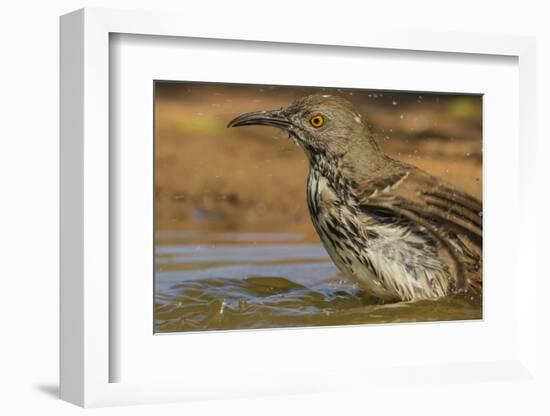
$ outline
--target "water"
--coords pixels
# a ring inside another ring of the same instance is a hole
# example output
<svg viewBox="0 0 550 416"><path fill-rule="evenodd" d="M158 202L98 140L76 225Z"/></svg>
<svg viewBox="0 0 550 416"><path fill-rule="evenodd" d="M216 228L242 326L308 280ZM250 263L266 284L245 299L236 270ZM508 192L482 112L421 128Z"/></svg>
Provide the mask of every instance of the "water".
<svg viewBox="0 0 550 416"><path fill-rule="evenodd" d="M435 301L405 302L385 304L366 296L354 281L340 274L321 245L304 242L301 234L271 233L225 233L164 232L156 234L155 273L155 332L169 332L334 325L481 319L481 299L457 296Z"/></svg>

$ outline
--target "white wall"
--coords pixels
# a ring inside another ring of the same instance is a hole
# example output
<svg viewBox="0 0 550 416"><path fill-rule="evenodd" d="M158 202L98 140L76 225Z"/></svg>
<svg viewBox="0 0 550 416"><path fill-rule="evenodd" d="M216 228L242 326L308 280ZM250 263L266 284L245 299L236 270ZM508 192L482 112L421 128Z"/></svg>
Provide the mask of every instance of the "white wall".
<svg viewBox="0 0 550 416"><path fill-rule="evenodd" d="M65 0L35 1L3 1L0 11L0 138L2 145L0 164L2 199L0 221L0 279L1 283L0 312L3 330L0 348L0 413L7 415L37 412L44 414L73 414L82 410L57 400L58 352L58 99L58 16L81 7L106 7L184 11L208 22L208 16L214 13L230 16L243 11L247 3L238 0L223 1L113 0L109 1L91 0L86 2ZM546 211L549 190L546 158L550 151L549 104L550 44L549 15L544 6L546 2L527 0L512 2L499 1L459 0L454 2L417 0L379 1L265 1L247 2L263 19L278 19L283 31L286 24L324 25L329 32L336 24L358 25L383 24L448 30L536 35L538 54L538 90L539 172L546 177L537 186L545 195L540 197L540 214ZM368 404L361 398L337 394L331 396L246 400L162 406L154 409L150 407L107 409L96 411L101 414L147 414L153 411L193 414L298 414L302 413L335 414L353 411L368 411ZM444 414L478 414L483 409L495 414L539 413L528 403L521 403L509 395L504 395L500 403L470 403L482 397L459 398L445 410ZM388 405L388 412L407 411L407 401L398 399ZM542 249L542 235L549 232L547 218L541 218L539 234ZM436 412L427 397L424 414ZM544 282L539 291L548 291L549 285Z"/></svg>

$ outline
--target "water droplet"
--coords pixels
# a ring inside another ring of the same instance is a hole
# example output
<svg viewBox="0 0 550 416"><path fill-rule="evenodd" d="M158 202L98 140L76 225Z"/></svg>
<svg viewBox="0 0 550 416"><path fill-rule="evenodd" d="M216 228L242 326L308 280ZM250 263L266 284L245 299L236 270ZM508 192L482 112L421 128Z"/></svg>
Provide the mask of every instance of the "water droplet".
<svg viewBox="0 0 550 416"><path fill-rule="evenodd" d="M398 104L397 101L392 101L392 105L395 106Z"/></svg>
<svg viewBox="0 0 550 416"><path fill-rule="evenodd" d="M402 120L404 119L404 115L402 113L400 116L401 121Z"/></svg>
<svg viewBox="0 0 550 416"><path fill-rule="evenodd" d="M222 302L219 312L220 315L222 315L227 304L225 298Z"/></svg>

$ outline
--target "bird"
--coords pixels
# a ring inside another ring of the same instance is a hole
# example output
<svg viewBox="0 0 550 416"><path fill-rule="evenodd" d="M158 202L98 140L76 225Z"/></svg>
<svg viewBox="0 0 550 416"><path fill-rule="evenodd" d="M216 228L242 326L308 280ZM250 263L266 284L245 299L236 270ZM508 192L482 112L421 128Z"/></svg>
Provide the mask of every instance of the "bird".
<svg viewBox="0 0 550 416"><path fill-rule="evenodd" d="M314 227L331 259L342 273L354 279L368 296L382 302L432 300L454 295L479 295L482 291L482 202L415 166L392 158L385 154L374 137L368 124L350 101L338 95L315 94L296 99L285 108L267 111L256 111L240 115L229 122L228 127L259 125L275 127L288 133L290 138L304 151L309 163L306 197L309 213Z"/></svg>

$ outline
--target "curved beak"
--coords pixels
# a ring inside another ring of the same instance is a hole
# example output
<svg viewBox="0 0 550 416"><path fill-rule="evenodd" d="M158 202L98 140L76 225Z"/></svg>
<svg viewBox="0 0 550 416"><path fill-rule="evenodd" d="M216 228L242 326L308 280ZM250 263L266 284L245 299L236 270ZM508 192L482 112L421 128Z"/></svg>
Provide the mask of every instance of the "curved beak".
<svg viewBox="0 0 550 416"><path fill-rule="evenodd" d="M285 130L292 130L293 125L283 113L281 110L275 110L273 111L262 111L243 114L230 121L227 126L228 128L233 127L256 125L262 125L276 127Z"/></svg>

